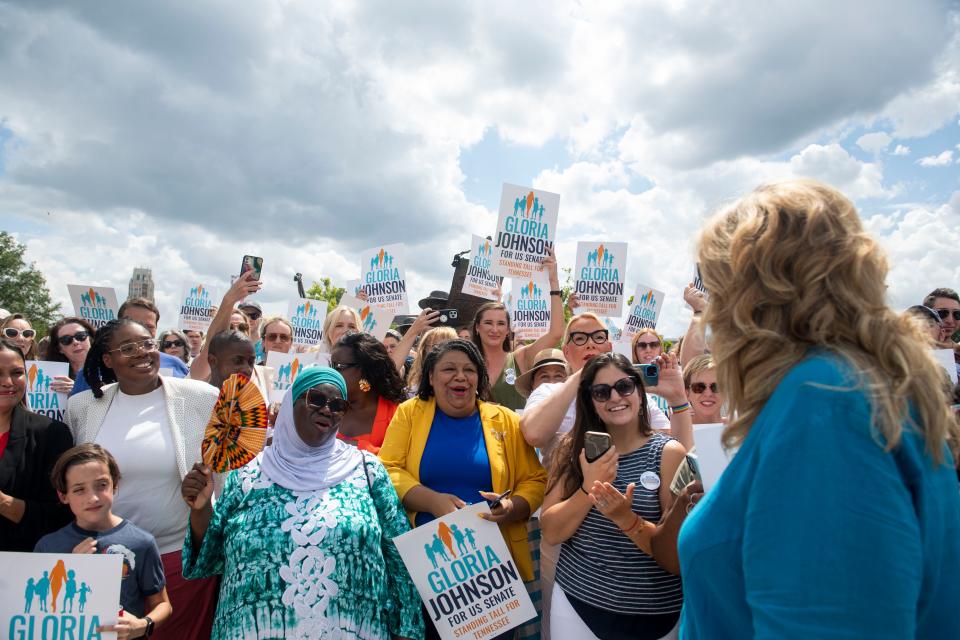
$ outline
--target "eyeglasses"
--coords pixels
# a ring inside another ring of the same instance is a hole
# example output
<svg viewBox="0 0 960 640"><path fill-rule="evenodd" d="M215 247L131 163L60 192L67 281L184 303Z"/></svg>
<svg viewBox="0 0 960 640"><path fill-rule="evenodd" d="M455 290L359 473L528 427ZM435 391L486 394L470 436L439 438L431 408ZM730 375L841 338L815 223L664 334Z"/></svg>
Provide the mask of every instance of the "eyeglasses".
<svg viewBox="0 0 960 640"><path fill-rule="evenodd" d="M29 339L33 338L36 334L35 330L31 329L20 330L16 328L12 327L8 327L4 329L4 333L5 337L10 338L16 338L21 336L25 338Z"/></svg>
<svg viewBox="0 0 960 640"><path fill-rule="evenodd" d="M240 331L244 333L249 333L249 325L246 323L238 323L236 324L231 324L231 331Z"/></svg>
<svg viewBox="0 0 960 640"><path fill-rule="evenodd" d="M291 342L291 336L286 334L274 333L269 333L264 335L264 340L275 342Z"/></svg>
<svg viewBox="0 0 960 640"><path fill-rule="evenodd" d="M600 345L606 343L608 340L609 333L606 329L602 329L589 333L576 331L570 333L568 341L578 346L582 346L587 344L588 340L592 340L594 344Z"/></svg>
<svg viewBox="0 0 960 640"><path fill-rule="evenodd" d="M590 387L590 392L593 399L599 402L604 402L610 399L612 390L615 390L621 398L632 395L636 389L636 381L629 377L622 378L612 385L606 384L595 384Z"/></svg>
<svg viewBox="0 0 960 640"><path fill-rule="evenodd" d="M343 414L349 406L348 401L341 398L329 398L321 392L316 392L309 390L306 395L306 403L309 408L315 411L320 411L327 407L331 414Z"/></svg>
<svg viewBox="0 0 960 640"><path fill-rule="evenodd" d="M341 363L332 363L331 366L339 372L346 370L353 367L358 367L361 365L356 362Z"/></svg>
<svg viewBox="0 0 960 640"><path fill-rule="evenodd" d="M57 338L58 343L63 346L69 346L75 341L79 343L88 339L90 334L86 331L79 331L71 335L62 335Z"/></svg>
<svg viewBox="0 0 960 640"><path fill-rule="evenodd" d="M646 349L653 349L661 347L661 343L658 339L657 341L645 342L638 341L636 344L636 348L639 350Z"/></svg>
<svg viewBox="0 0 960 640"><path fill-rule="evenodd" d="M172 341L165 341L161 344L162 349L166 349L178 347L185 347L185 342L181 340L177 339Z"/></svg>
<svg viewBox="0 0 960 640"><path fill-rule="evenodd" d="M690 385L691 392L698 394L703 394L708 387L711 392L715 394L719 393L719 388L716 382L708 384L709 386L705 383L701 382L695 382Z"/></svg>
<svg viewBox="0 0 960 640"><path fill-rule="evenodd" d="M253 310L249 311L244 311L241 309L244 313L249 319L254 321L259 319L262 317L262 313L258 311Z"/></svg>
<svg viewBox="0 0 960 640"><path fill-rule="evenodd" d="M116 349L108 350L107 353L119 351L121 355L127 358L131 358L141 353L151 353L156 351L158 347L157 341L151 338L135 342L125 343Z"/></svg>
<svg viewBox="0 0 960 640"><path fill-rule="evenodd" d="M943 320L947 319L952 313L952 318L956 321L960 321L960 309L954 309L954 310L943 308L937 308L935 310L940 319Z"/></svg>

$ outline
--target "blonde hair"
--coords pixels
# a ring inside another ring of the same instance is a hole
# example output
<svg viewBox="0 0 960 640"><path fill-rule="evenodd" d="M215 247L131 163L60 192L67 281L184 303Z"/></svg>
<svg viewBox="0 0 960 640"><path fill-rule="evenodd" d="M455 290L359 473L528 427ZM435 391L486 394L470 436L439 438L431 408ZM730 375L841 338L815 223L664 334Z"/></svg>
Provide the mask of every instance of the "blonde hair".
<svg viewBox="0 0 960 640"><path fill-rule="evenodd" d="M727 397L731 418L723 436L726 447L740 444L784 375L814 347L826 348L847 360L859 375L854 386L867 394L872 410L872 424L888 451L898 445L905 421L924 436L928 452L937 463L942 462L944 442L955 439L959 427L949 411L942 374L915 323L905 321L885 304L886 257L876 243L863 229L853 203L835 189L813 180L796 180L762 186L710 221L699 238L698 259L710 301L704 320L712 329L712 348L719 382ZM919 420L911 420L911 406Z"/></svg>
<svg viewBox="0 0 960 640"><path fill-rule="evenodd" d="M577 322L584 320L592 320L599 324L603 330L607 328L606 323L599 316L592 312L585 312L583 313L572 316L565 328L561 343L561 347L567 344L572 330L571 327Z"/></svg>
<svg viewBox="0 0 960 640"><path fill-rule="evenodd" d="M683 366L683 374L684 386L689 389L693 376L716 368L716 365L711 354L703 354L693 358Z"/></svg>
<svg viewBox="0 0 960 640"><path fill-rule="evenodd" d="M344 305L340 305L329 311L324 320L322 331L322 340L327 345L328 350L332 352L335 345L330 341L330 331L339 316L344 313L351 314L358 332L362 326L358 312L354 308Z"/></svg>
<svg viewBox="0 0 960 640"><path fill-rule="evenodd" d="M436 327L425 332L421 337L417 349L416 356L412 365L408 379L408 386L411 390L419 388L423 372L422 368L428 353L437 345L446 341L458 339L458 335L455 329L448 327Z"/></svg>
<svg viewBox="0 0 960 640"><path fill-rule="evenodd" d="M657 338L661 343L660 351L662 355L664 353L663 344L663 337L657 333L655 329L651 327L646 327L639 330L634 336L631 341L631 359L634 364L639 364L639 360L636 354L636 346L642 336L649 334L651 334Z"/></svg>

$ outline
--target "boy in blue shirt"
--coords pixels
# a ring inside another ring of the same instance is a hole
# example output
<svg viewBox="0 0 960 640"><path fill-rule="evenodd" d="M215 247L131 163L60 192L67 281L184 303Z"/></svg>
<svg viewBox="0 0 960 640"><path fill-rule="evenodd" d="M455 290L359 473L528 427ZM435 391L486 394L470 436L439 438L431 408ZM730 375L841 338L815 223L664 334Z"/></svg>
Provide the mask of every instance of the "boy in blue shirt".
<svg viewBox="0 0 960 640"><path fill-rule="evenodd" d="M116 631L119 638L149 637L173 612L165 587L165 577L158 547L153 536L112 513L112 502L121 477L118 466L112 455L99 445L88 443L69 449L57 461L50 477L61 501L69 506L76 518L75 522L42 538L33 551L47 553L115 553L123 556L123 570L121 586L121 614L116 625L102 627L100 631ZM87 598L79 587L81 612Z"/></svg>

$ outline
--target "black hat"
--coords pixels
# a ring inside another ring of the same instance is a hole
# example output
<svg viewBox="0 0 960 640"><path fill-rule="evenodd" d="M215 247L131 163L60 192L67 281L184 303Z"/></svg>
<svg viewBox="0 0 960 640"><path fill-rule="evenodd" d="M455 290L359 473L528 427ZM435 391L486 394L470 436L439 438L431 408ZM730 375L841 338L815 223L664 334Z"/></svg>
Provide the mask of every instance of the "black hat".
<svg viewBox="0 0 960 640"><path fill-rule="evenodd" d="M410 328L417 317L412 315L399 315L394 317L393 322L396 326L396 330L403 336Z"/></svg>
<svg viewBox="0 0 960 640"><path fill-rule="evenodd" d="M449 294L443 291L433 290L429 295L418 302L419 307L422 309L430 308L434 310L445 308L449 301Z"/></svg>

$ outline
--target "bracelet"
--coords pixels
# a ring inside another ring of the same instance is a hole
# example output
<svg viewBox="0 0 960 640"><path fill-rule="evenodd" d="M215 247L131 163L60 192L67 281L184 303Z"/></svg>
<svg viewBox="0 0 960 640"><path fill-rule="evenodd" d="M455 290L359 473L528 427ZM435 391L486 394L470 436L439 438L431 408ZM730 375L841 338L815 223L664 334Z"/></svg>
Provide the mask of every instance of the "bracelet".
<svg viewBox="0 0 960 640"><path fill-rule="evenodd" d="M628 534L633 530L640 524L642 520L639 515L635 514L635 520L633 524L629 527L625 529L621 529L621 533Z"/></svg>
<svg viewBox="0 0 960 640"><path fill-rule="evenodd" d="M675 414L684 412L690 410L691 406L689 402L686 402L680 405L671 407L671 411Z"/></svg>
<svg viewBox="0 0 960 640"><path fill-rule="evenodd" d="M562 295L562 291L560 290L550 290L548 295L555 296L560 296Z"/></svg>
<svg viewBox="0 0 960 640"><path fill-rule="evenodd" d="M582 483L581 484L578 489L586 495L589 496L590 494L588 491L583 488Z"/></svg>

